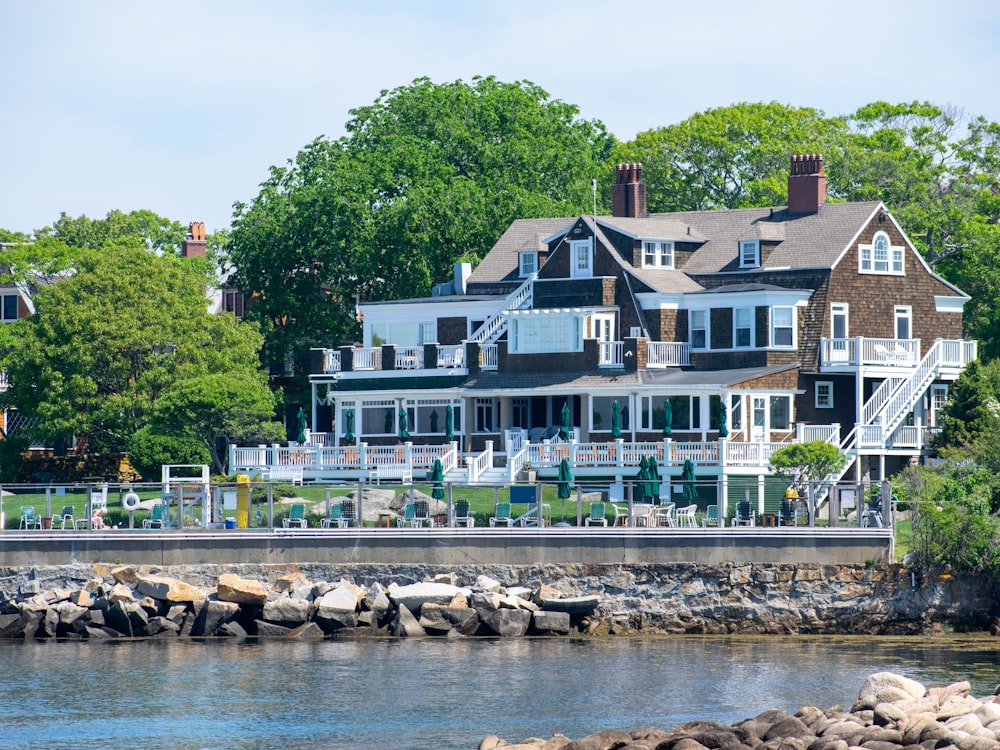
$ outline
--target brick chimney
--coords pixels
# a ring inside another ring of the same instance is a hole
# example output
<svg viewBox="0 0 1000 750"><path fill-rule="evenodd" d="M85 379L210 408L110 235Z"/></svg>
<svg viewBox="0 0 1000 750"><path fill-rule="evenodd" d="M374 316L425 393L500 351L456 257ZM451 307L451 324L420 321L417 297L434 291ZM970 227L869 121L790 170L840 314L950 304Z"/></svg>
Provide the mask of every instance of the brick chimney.
<svg viewBox="0 0 1000 750"><path fill-rule="evenodd" d="M612 215L616 217L623 217L640 218L648 216L646 197L646 188L642 180L642 165L637 163L616 165L615 183L612 188Z"/></svg>
<svg viewBox="0 0 1000 750"><path fill-rule="evenodd" d="M789 213L813 214L818 213L819 208L826 200L826 178L823 168L823 155L791 155L791 167L788 183L788 209Z"/></svg>
<svg viewBox="0 0 1000 750"><path fill-rule="evenodd" d="M181 255L186 258L199 257L204 257L206 254L206 237L205 224L202 222L191 222L189 226L189 232L186 239L182 243Z"/></svg>

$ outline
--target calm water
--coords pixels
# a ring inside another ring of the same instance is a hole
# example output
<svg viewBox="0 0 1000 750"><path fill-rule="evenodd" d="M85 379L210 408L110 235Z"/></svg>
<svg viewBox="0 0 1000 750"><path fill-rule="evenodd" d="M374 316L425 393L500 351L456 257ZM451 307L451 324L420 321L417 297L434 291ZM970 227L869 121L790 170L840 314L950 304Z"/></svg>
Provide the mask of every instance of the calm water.
<svg viewBox="0 0 1000 750"><path fill-rule="evenodd" d="M793 712L804 705L850 707L866 675L888 669L934 685L970 678L975 695L991 693L1000 680L995 640L975 639L680 637L656 639L384 640L256 643L165 641L106 643L28 643L0 641L0 748L142 747L151 750L237 749L396 748L473 750L484 735L495 733L511 741L561 731L575 739L605 728L669 727L700 717L730 722L776 707Z"/></svg>

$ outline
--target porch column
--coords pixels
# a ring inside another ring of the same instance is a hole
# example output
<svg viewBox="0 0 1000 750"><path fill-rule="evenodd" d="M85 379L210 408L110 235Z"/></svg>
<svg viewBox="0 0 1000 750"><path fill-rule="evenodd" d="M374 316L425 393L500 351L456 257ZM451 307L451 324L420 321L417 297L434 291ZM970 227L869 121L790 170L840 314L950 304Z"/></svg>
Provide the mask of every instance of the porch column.
<svg viewBox="0 0 1000 750"><path fill-rule="evenodd" d="M314 383L311 384L311 417L310 426L314 432L317 422L317 385Z"/></svg>
<svg viewBox="0 0 1000 750"><path fill-rule="evenodd" d="M499 401L498 430L499 435L498 439L500 447L502 451L509 454L510 451L505 439L506 435L504 425L509 425L506 429L510 429L511 419L511 406L512 398L509 396L500 396Z"/></svg>
<svg viewBox="0 0 1000 750"><path fill-rule="evenodd" d="M758 482L757 514L759 518L763 516L765 499L765 478L763 474L759 474L757 478Z"/></svg>
<svg viewBox="0 0 1000 750"><path fill-rule="evenodd" d="M728 475L723 471L720 475L718 486L717 508L719 523L720 527L724 525L728 510Z"/></svg>

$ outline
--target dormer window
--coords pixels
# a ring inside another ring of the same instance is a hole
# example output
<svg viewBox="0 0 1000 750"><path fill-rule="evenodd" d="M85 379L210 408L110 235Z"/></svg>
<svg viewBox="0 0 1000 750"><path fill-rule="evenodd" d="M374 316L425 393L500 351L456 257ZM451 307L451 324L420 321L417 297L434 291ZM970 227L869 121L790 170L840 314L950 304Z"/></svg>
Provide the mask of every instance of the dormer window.
<svg viewBox="0 0 1000 750"><path fill-rule="evenodd" d="M524 251L519 253L519 276L525 278L538 271L538 251Z"/></svg>
<svg viewBox="0 0 1000 750"><path fill-rule="evenodd" d="M740 256L740 268L755 268L760 266L760 245L759 240L747 240L739 242Z"/></svg>
<svg viewBox="0 0 1000 750"><path fill-rule="evenodd" d="M12 322L18 320L18 295L14 294L4 294L2 297L2 305L0 305L0 313L2 313L2 320L5 322Z"/></svg>
<svg viewBox="0 0 1000 750"><path fill-rule="evenodd" d="M643 241L643 268L661 268L674 269L674 243L671 241Z"/></svg>
<svg viewBox="0 0 1000 750"><path fill-rule="evenodd" d="M871 244L859 244L859 273L898 275L904 275L904 248L900 246L892 246L888 235L884 232L876 232Z"/></svg>

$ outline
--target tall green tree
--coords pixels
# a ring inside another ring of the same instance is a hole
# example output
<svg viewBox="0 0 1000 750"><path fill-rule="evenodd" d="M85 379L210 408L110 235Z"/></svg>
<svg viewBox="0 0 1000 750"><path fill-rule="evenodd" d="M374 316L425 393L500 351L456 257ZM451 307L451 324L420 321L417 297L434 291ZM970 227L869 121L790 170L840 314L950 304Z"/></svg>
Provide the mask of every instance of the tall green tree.
<svg viewBox="0 0 1000 750"><path fill-rule="evenodd" d="M432 284L449 279L456 260L481 258L514 218L590 213L593 200L591 180L605 171L614 140L599 122L581 119L575 106L553 99L532 82L504 83L489 77L441 84L420 78L407 86L383 92L373 104L353 110L343 138L333 141L321 137L309 144L286 166L274 167L251 204L236 203L228 259L235 268L234 283L253 297L247 314L267 324L271 357L279 362L295 347L303 359L310 346L334 344L356 335L355 300L402 298L430 293Z"/></svg>
<svg viewBox="0 0 1000 750"><path fill-rule="evenodd" d="M771 457L770 464L775 473L787 481L798 489L805 489L810 481L819 481L842 467L847 459L834 444L818 440L805 443L793 443L774 452Z"/></svg>
<svg viewBox="0 0 1000 750"><path fill-rule="evenodd" d="M639 162L643 164L643 178L647 188L647 204L651 212L664 212L783 205L787 199L787 175L790 155L796 153L824 153L828 157L848 131L843 118L828 118L819 110L771 103L742 103L703 111L679 123L640 133L635 140L616 146L613 160L617 162Z"/></svg>
<svg viewBox="0 0 1000 750"><path fill-rule="evenodd" d="M37 419L37 437L43 439L88 435L91 451L123 450L132 434L149 422L155 402L180 381L222 372L261 385L259 357L262 337L254 326L242 323L230 315L208 315L204 289L208 280L204 265L169 255L159 256L142 247L112 245L96 250L77 251L73 273L53 283L39 287L34 296L35 314L10 326L12 337L2 359L12 385L3 398L27 417ZM274 434L267 424L273 414L275 398L263 383L260 398L269 401L271 410L258 413L262 434Z"/></svg>
<svg viewBox="0 0 1000 750"><path fill-rule="evenodd" d="M53 225L35 231L36 238L50 237L58 240L71 247L96 249L109 244L142 242L150 250L178 255L187 229L180 223L160 216L151 211L143 209L126 213L116 209L111 211L102 219L92 219L84 215L74 218L63 212Z"/></svg>

